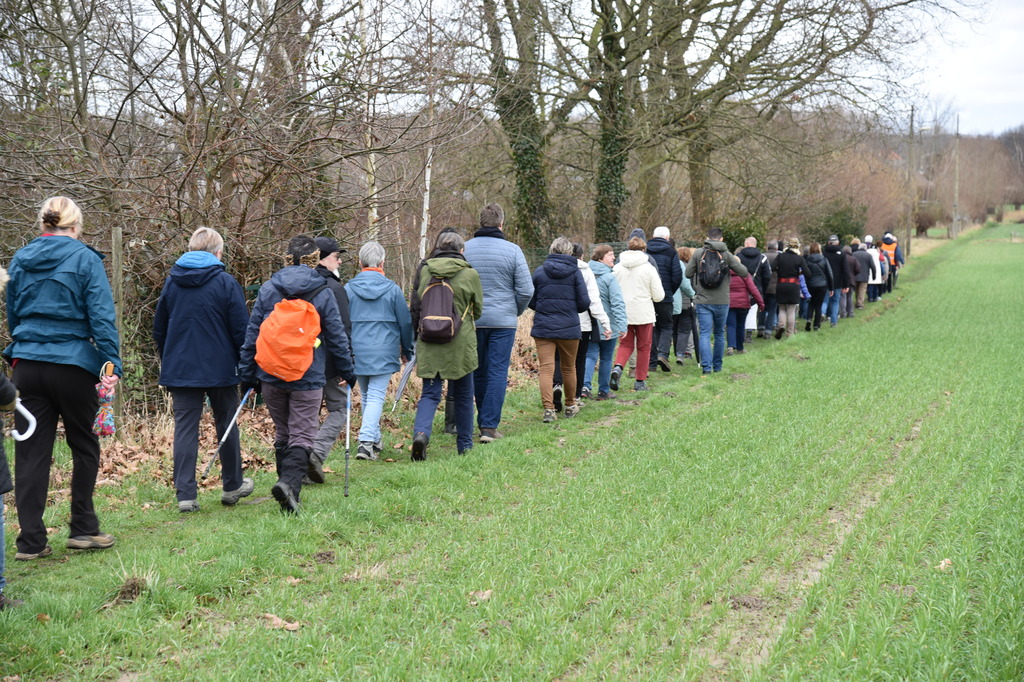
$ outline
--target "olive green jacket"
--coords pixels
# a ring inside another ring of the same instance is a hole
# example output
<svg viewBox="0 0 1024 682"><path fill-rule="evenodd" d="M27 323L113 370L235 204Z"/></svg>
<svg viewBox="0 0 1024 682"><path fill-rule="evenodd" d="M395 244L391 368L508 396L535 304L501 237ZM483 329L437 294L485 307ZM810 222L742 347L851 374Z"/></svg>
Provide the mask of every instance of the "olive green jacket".
<svg viewBox="0 0 1024 682"><path fill-rule="evenodd" d="M417 375L422 378L459 379L474 371L478 365L475 320L481 316L483 307L483 293L479 275L467 261L455 258L433 258L427 260L420 277L418 294L422 296L432 276L447 278L453 289L454 305L459 312L464 315L460 330L451 342L444 344L427 343L416 339Z"/></svg>

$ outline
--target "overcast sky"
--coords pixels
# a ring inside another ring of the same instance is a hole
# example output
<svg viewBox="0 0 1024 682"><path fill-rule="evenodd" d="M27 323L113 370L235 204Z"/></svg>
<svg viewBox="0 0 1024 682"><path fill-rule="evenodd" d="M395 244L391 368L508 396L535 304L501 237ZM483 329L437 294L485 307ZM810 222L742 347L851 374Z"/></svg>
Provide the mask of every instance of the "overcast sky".
<svg viewBox="0 0 1024 682"><path fill-rule="evenodd" d="M929 41L929 58L923 61L922 86L930 100L948 103L951 112L960 114L961 133L970 134L998 133L1024 124L1024 0L989 0L987 9L982 12L982 21L949 23L946 34L949 44L939 39ZM926 119L921 125L928 126Z"/></svg>

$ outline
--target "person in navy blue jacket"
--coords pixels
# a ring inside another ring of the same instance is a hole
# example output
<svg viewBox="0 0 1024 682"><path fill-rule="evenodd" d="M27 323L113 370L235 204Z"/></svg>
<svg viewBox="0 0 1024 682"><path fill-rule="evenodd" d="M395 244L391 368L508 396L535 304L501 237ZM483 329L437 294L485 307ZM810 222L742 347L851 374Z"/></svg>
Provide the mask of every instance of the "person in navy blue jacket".
<svg viewBox="0 0 1024 682"><path fill-rule="evenodd" d="M73 465L71 495L68 549L108 549L116 543L113 535L102 533L92 500L99 468L100 446L92 427L99 405L96 387L97 377L106 362L113 363L114 375L99 378L105 388L114 389L122 372L112 292L102 261L103 256L80 240L83 234L82 211L71 199L58 196L45 200L38 217L41 235L16 252L9 268L10 280L7 290L7 321L13 342L2 352L14 368L12 379L19 389L24 406L37 418L37 428L30 438L15 443L15 497L20 527L15 560L30 560L51 554L43 514L46 504L58 417L62 419ZM16 414L15 423L22 433L28 428L24 418Z"/></svg>
<svg viewBox="0 0 1024 682"><path fill-rule="evenodd" d="M243 390L251 387L263 392L264 401L275 425L275 453L279 478L270 491L285 512L298 513L302 480L309 468L310 456L319 423L319 412L327 376L338 377L350 387L355 380L349 342L334 295L314 269L320 261L320 250L311 236L299 235L290 239L284 256L286 265L262 285L252 311L241 352L239 371ZM289 382L269 374L255 360L257 339L261 332L260 327L278 303L287 298L306 298L318 312L321 329L313 354L312 364L300 378Z"/></svg>
<svg viewBox="0 0 1024 682"><path fill-rule="evenodd" d="M552 422L555 418L553 387L555 352L558 351L566 399L564 415L568 418L575 416L580 410L576 395L576 381L575 360L581 334L579 314L589 310L590 298L576 259L572 256L573 244L569 239L560 236L551 244L549 256L533 273L534 293L528 306L536 312L531 333L536 345L540 366L539 382L544 411L543 422Z"/></svg>
<svg viewBox="0 0 1024 682"><path fill-rule="evenodd" d="M241 286L225 269L223 261L224 240L218 232L208 227L199 227L190 237L188 251L177 260L165 282L156 310L153 334L161 360L160 384L171 392L175 425L173 449L173 477L179 512L186 513L199 511L195 475L200 421L205 397L209 399L213 411L218 443L222 439L237 407L239 377L237 367L249 317ZM238 427L233 427L220 450L222 478L222 505L233 505L254 491L253 479L243 478Z"/></svg>
<svg viewBox="0 0 1024 682"><path fill-rule="evenodd" d="M652 347L649 363L649 370L659 367L665 372L671 371L669 356L673 339L672 335L674 320L672 312L674 292L680 287L683 277L683 272L675 246L670 241L670 230L665 226L655 227L652 237L647 243L647 255L654 259L665 296L662 300L654 302L656 320L653 332Z"/></svg>

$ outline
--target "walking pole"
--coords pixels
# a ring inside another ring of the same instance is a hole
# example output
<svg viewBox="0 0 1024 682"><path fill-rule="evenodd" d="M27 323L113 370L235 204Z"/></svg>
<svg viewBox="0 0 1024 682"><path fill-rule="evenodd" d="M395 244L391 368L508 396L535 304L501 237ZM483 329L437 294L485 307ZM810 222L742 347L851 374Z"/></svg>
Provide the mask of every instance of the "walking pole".
<svg viewBox="0 0 1024 682"><path fill-rule="evenodd" d="M351 407L351 386L349 386L347 391L346 410L346 435L345 458L344 491L344 496L348 498L349 492L349 472L350 450L350 429Z"/></svg>
<svg viewBox="0 0 1024 682"><path fill-rule="evenodd" d="M213 452L210 460L202 473L201 480L206 479L213 464L217 457L217 455L233 429L242 409L250 396L255 389L249 388L246 392L225 431L217 447Z"/></svg>

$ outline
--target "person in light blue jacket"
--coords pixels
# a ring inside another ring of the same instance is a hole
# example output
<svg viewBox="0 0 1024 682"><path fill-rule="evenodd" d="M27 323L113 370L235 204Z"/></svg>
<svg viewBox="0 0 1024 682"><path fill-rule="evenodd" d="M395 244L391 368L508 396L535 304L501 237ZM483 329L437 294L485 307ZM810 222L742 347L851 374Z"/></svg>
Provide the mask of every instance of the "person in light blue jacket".
<svg viewBox="0 0 1024 682"><path fill-rule="evenodd" d="M376 461L382 448L380 420L384 405L387 387L392 375L401 368L400 358L408 361L413 354L413 333L410 313L401 290L398 285L384 275L383 266L385 255L385 248L376 241L369 241L362 246L358 254L362 271L345 285L352 326L351 342L355 361L355 372L362 397L362 421L358 437L359 443L356 459Z"/></svg>
<svg viewBox="0 0 1024 682"><path fill-rule="evenodd" d="M483 290L483 314L476 323L478 366L474 373L474 389L481 443L489 443L503 436L498 432L507 386L507 375L519 317L524 312L534 293L532 276L521 248L505 238L503 231L504 212L498 204L492 203L484 206L480 216L480 228L465 245L464 258L479 274Z"/></svg>
<svg viewBox="0 0 1024 682"><path fill-rule="evenodd" d="M619 338L627 331L628 325L624 301L620 284L611 272L616 259L613 249L607 245L599 245L594 249L589 266L595 276L602 304L610 320L612 335L610 339L592 339L587 350L584 384L584 395L590 394L594 368L598 365L598 392L595 400L605 400L616 397L610 391L609 381L613 363L614 352Z"/></svg>

